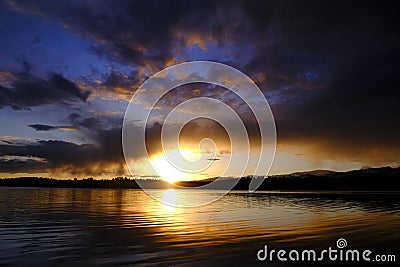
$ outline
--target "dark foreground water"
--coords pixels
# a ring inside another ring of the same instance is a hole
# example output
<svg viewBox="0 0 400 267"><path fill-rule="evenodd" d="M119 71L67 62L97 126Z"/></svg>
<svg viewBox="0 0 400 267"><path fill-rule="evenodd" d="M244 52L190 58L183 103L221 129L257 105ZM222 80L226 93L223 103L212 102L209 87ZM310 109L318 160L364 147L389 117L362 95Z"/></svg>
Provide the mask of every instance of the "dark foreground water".
<svg viewBox="0 0 400 267"><path fill-rule="evenodd" d="M126 190L7 188L0 188L0 266L120 266L153 265L214 266L287 265L277 260L261 262L257 259L257 252L266 245L271 249L313 249L317 251L337 246L336 241L340 238L346 239L348 248L373 251L370 257L379 254L396 255L397 265L400 260L400 193L337 193L300 192L294 193L262 192L256 193L236 192L228 194L217 202L196 208L173 208L160 203L139 190ZM192 197L185 192L161 190L157 194L178 201ZM344 262L334 262L324 259L323 264L336 264ZM378 266L387 266L395 264L381 261ZM197 192L196 197L216 192ZM291 262L291 266L299 266L305 263Z"/></svg>

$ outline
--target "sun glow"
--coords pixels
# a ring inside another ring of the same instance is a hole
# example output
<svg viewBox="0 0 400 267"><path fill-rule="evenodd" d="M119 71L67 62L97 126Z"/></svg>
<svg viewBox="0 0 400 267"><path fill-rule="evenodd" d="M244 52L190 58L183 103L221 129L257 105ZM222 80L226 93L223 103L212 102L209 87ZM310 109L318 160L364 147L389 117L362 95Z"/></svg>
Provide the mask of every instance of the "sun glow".
<svg viewBox="0 0 400 267"><path fill-rule="evenodd" d="M175 183L173 182L188 180L192 178L193 174L187 173L178 169L169 162L165 154L161 153L162 154L158 154L151 159L153 167L160 177L164 180L170 183ZM168 158L172 159L180 153L188 160L193 161L197 160L200 157L196 150L184 150L174 150L166 152L168 157Z"/></svg>

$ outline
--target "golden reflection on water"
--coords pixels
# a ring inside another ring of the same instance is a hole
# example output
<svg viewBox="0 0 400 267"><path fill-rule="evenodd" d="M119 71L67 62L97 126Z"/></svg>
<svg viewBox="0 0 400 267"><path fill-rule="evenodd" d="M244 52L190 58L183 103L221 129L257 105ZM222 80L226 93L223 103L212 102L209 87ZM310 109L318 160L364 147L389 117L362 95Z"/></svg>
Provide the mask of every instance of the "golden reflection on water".
<svg viewBox="0 0 400 267"><path fill-rule="evenodd" d="M369 249L388 247L400 241L400 198L388 200L378 195L371 195L361 199L354 196L329 196L322 194L284 194L232 192L214 203L194 208L186 208L169 206L154 199L141 190L91 190L41 189L0 189L0 213L4 218L0 229L1 241L14 249L0 255L0 261L6 260L12 263L21 257L25 251L39 253L38 258L57 258L59 253L73 257L80 253L76 248L91 248L86 251L103 251L99 254L82 255L82 261L89 259L97 262L102 256L105 260L128 257L133 262L140 261L141 257L155 258L159 261L167 259L192 259L194 256L212 258L212 255L238 256L242 253L254 260L255 251L266 243L276 246L297 247L328 247L340 237L346 238L351 245L356 247L368 245ZM199 192L169 189L152 191L167 203L183 205L195 198L209 197L215 191L205 191ZM37 241L41 241L41 246L37 246Z"/></svg>
<svg viewBox="0 0 400 267"><path fill-rule="evenodd" d="M189 193L182 190L167 189L156 192L164 202L176 205L170 206L148 197L146 203L139 210L144 213L150 224L158 226L161 233L178 244L185 243L189 240L195 245L199 243L224 243L265 239L283 242L299 242L303 244L318 239L333 240L339 236L346 236L363 233L367 236L370 231L383 232L385 227L395 227L399 222L392 217L400 218L399 214L388 216L381 216L385 212L383 207L369 206L362 202L337 200L326 198L314 199L305 195L297 197L273 196L266 194L260 194L232 193L214 203L194 208L175 207L181 205L185 205L191 198L200 197L204 194L212 194L212 192ZM358 236L357 240L365 239Z"/></svg>
<svg viewBox="0 0 400 267"><path fill-rule="evenodd" d="M179 205L178 201L178 197L177 192L173 189L168 189L162 192L162 201L166 209L167 208L168 210L172 210L178 205ZM172 205L167 205L167 203L170 204Z"/></svg>
<svg viewBox="0 0 400 267"><path fill-rule="evenodd" d="M30 208L37 213L50 214L55 211L58 215L64 213L70 216L90 216L108 222L107 227L121 227L125 229L145 228L147 236L157 236L161 242L172 242L171 246L194 246L207 243L211 244L248 241L255 240L275 240L281 242L304 242L317 239L334 239L339 236L357 235L357 240L370 239L371 232L384 233L399 227L400 215L398 206L374 201L345 200L335 197L296 195L284 195L264 193L249 194L242 192L232 192L214 203L194 208L175 207L185 205L194 198L208 197L216 192L209 191L199 192L171 189L152 192L165 202L176 206L167 205L154 199L141 190L32 190L13 191L17 201L11 202L9 195L6 200L13 205ZM386 238L399 238L400 232L392 233Z"/></svg>

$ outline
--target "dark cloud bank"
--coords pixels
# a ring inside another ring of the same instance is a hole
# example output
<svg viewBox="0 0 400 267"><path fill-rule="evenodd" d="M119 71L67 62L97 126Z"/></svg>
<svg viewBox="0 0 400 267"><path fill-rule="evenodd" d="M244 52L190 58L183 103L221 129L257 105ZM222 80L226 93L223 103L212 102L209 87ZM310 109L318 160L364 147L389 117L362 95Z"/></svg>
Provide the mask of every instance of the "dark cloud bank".
<svg viewBox="0 0 400 267"><path fill-rule="evenodd" d="M202 41L220 48L227 44L236 47L224 58L209 49L207 59L228 63L254 78L270 102L276 118L279 144L303 146L310 156L376 163L399 162L400 158L400 90L399 73L400 47L398 9L393 2L387 1L149 1L97 1L56 3L48 1L11 1L10 7L22 13L33 13L50 18L64 25L76 34L90 38L93 42L90 52L117 62L137 68L137 80L143 79L143 69L150 69L150 74L179 60L184 60L187 53L184 48L197 40L198 45ZM104 128L101 123L102 118L82 118L76 113L70 116L71 127L85 131L93 138L95 144L79 145L61 141L39 141L34 144L19 146L7 144L0 146L0 155L31 156L47 159L42 163L25 161L32 169L49 168L69 168L76 171L100 172L102 164L122 164L120 128ZM40 79L26 74L15 74L15 80L10 87L0 87L0 107L10 106L15 109L25 109L46 104L58 105L87 101L89 93L59 74L51 74L48 79ZM110 90L123 83L117 74L104 80ZM20 162L3 164L1 170L6 172L24 168ZM60 130L60 126L44 125L29 125L37 131ZM96 162L100 167L92 168Z"/></svg>
<svg viewBox="0 0 400 267"><path fill-rule="evenodd" d="M10 87L6 87L0 86L0 108L9 106L16 110L29 109L32 107L49 104L56 105L74 103L72 102L79 101L86 102L91 92L82 90L73 82L65 78L60 74L55 73L51 74L47 80L35 77L25 71L24 73L11 74L13 80Z"/></svg>

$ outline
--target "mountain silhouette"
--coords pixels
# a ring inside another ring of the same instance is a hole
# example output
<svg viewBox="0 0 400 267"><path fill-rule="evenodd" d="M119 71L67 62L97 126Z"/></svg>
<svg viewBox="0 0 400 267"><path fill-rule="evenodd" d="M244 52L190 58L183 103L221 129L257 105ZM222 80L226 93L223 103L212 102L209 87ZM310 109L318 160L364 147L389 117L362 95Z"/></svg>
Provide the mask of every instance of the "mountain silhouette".
<svg viewBox="0 0 400 267"><path fill-rule="evenodd" d="M297 172L285 175L277 175L266 177L258 189L259 190L317 190L340 191L400 191L400 168L383 167L381 168L366 168L345 172L338 172L326 170L317 170L305 172ZM109 180L97 180L93 178L62 180L50 178L30 177L21 177L19 178L8 178L0 179L0 186L19 187L44 187L67 188L117 188L136 189L140 188L135 179L124 177L119 177ZM174 186L162 180L154 179L141 179L142 183L146 183L147 188L161 189L168 188L173 188L177 186L190 187L198 187L209 183L213 183L212 189L222 189L227 180L234 179L238 180L234 190L248 190L252 176L247 176L242 178L216 177L193 181L184 181L176 182Z"/></svg>

